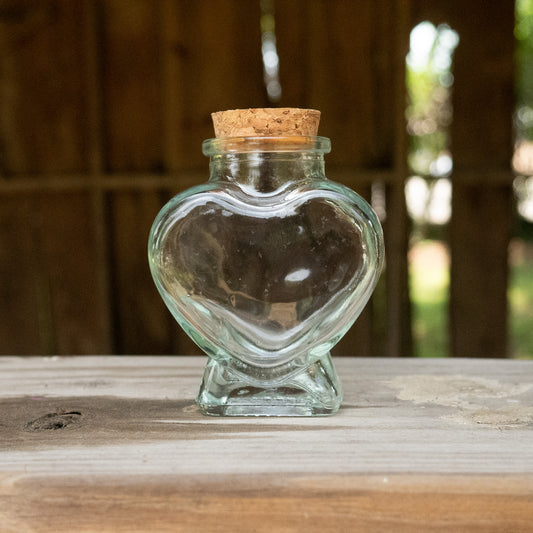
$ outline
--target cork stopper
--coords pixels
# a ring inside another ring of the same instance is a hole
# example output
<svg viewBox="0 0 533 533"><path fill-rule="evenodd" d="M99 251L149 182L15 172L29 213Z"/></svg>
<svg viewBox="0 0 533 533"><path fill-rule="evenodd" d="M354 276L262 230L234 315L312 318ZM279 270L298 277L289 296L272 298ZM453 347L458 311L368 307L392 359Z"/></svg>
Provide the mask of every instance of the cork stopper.
<svg viewBox="0 0 533 533"><path fill-rule="evenodd" d="M235 137L252 137L263 136L267 137L284 136L316 136L318 132L318 126L320 118L320 111L312 109L288 108L253 108L249 109L239 109L216 112L211 114L216 138Z"/></svg>

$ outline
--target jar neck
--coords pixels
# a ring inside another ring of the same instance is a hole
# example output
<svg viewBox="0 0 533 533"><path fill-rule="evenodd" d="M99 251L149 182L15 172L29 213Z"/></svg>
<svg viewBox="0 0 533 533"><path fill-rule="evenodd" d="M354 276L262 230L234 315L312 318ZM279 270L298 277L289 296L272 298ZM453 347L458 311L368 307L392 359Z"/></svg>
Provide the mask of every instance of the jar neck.
<svg viewBox="0 0 533 533"><path fill-rule="evenodd" d="M268 193L285 186L289 182L324 178L324 159L322 154L303 152L272 153L253 152L249 153L226 153L212 156L210 162L210 181L234 183L242 188L262 193Z"/></svg>
<svg viewBox="0 0 533 533"><path fill-rule="evenodd" d="M238 137L210 139L203 142L203 153L210 157L210 181L233 183L246 191L262 193L270 193L293 182L320 178L324 178L324 154L330 152L330 140L324 137L302 136L290 136L288 137Z"/></svg>

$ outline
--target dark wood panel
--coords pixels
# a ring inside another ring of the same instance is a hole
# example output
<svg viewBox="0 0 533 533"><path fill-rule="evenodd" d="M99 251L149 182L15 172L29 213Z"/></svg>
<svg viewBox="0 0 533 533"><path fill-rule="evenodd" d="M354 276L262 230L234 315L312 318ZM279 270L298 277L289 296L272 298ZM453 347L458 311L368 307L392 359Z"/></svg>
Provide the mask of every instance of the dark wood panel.
<svg viewBox="0 0 533 533"><path fill-rule="evenodd" d="M512 190L510 186L485 188L457 183L454 183L452 207L454 214L450 228L452 260L451 267L450 336L452 354L459 357L467 355L471 357L505 357L507 353L508 306L507 301L508 267L508 248L511 232L512 208Z"/></svg>
<svg viewBox="0 0 533 533"><path fill-rule="evenodd" d="M381 309L381 306L375 306L373 302L383 294L373 294L371 298L354 324L332 350L333 356L344 355L354 355L360 357L364 357L374 355L376 349L374 333L374 324L376 320L376 310ZM370 201L371 189L369 185L365 187L359 187L358 192L368 201Z"/></svg>
<svg viewBox="0 0 533 533"><path fill-rule="evenodd" d="M105 166L112 171L133 171L162 170L164 164L162 156L163 136L163 113L165 112L161 98L161 72L162 52L161 48L159 3L148 0L106 0L100 9L101 37L100 49L103 91L104 95Z"/></svg>
<svg viewBox="0 0 533 533"><path fill-rule="evenodd" d="M49 287L42 269L42 257L34 243L35 228L34 203L28 198L7 199L1 198L0 203L0 354L38 354L51 352L54 348L51 336L50 314L41 312L48 307L49 297Z"/></svg>
<svg viewBox="0 0 533 533"><path fill-rule="evenodd" d="M104 167L111 172L141 172L163 170L164 105L161 99L162 63L160 28L160 4L144 0L128 1L104 1L98 13L99 25L92 30L100 33L100 41L94 40L102 74L102 99L104 142ZM150 276L147 258L147 245L149 229L162 201L154 183L153 187L141 193L134 191L112 192L107 198L106 207L109 212L108 251L111 270L110 289L114 320L114 349L119 353L169 353L171 346L171 323Z"/></svg>
<svg viewBox="0 0 533 533"><path fill-rule="evenodd" d="M151 278L147 257L147 247L149 230L163 200L163 196L153 192L149 193L122 192L114 194L112 198L112 221L111 255L113 263L113 273L111 290L116 308L115 323L115 334L116 350L120 353L134 354L157 353L169 353L172 348L172 335L177 327L163 303Z"/></svg>
<svg viewBox="0 0 533 533"><path fill-rule="evenodd" d="M102 305L95 275L96 264L94 224L90 199L87 195L73 193L61 195L44 194L2 203L1 224L2 252L0 256L1 281L0 285L2 293L0 341L2 353L41 353L78 354L105 353L107 349L103 332L106 328L105 317L100 312Z"/></svg>
<svg viewBox="0 0 533 533"><path fill-rule="evenodd" d="M399 32L405 31L391 14L396 9L406 9L397 2L385 2L332 0L328 2L302 0L298 2L282 2L276 5L276 33L280 64L280 78L282 89L282 105L317 108L322 111L319 133L332 139L332 153L327 157L331 164L347 164L364 168L390 168L393 164L394 142L394 111L398 97L395 76L396 46Z"/></svg>
<svg viewBox="0 0 533 533"><path fill-rule="evenodd" d="M384 355L393 356L412 356L411 305L409 290L408 253L410 226L406 210L404 186L402 182L386 186L388 205L393 207L387 209L387 218L384 224L384 229L386 253L386 265L384 274L386 281L386 303L385 307L387 340Z"/></svg>
<svg viewBox="0 0 533 533"><path fill-rule="evenodd" d="M0 31L2 45L1 116L2 173L15 183L19 174L32 173L37 179L47 173L86 172L88 167L86 81L83 30L85 22L83 3L57 0L53 2L44 0L35 2L3 2ZM25 301L23 305L14 293L1 303L5 314L17 320L19 326L11 331L24 353L103 353L108 350L103 333L106 327L96 262L95 220L92 199L87 192L67 194L39 194L38 189L27 196L10 197L8 213L14 214L13 223L4 236L7 242L20 242L26 247L12 291ZM26 308L26 316L22 316L22 308Z"/></svg>
<svg viewBox="0 0 533 533"><path fill-rule="evenodd" d="M50 296L50 312L52 317L54 344L54 353L63 354L81 354L104 353L108 351L105 333L107 328L106 315L101 313L103 306L98 288L95 224L92 201L87 194L75 194L50 195L44 194L36 198L35 207L38 211L38 222L37 233L41 256L41 265L46 273Z"/></svg>
<svg viewBox="0 0 533 533"><path fill-rule="evenodd" d="M196 349L170 317L156 293L146 265L146 240L153 216L172 193L208 179L208 161L201 153L201 141L213 135L209 113L226 108L269 106L263 82L259 1L211 0L208 4L191 0L112 0L73 2L66 0L4 0L0 5L0 239L2 349L16 353L86 352L92 351L193 353ZM507 245L511 226L510 154L511 150L513 3L393 1L297 0L274 4L283 106L317 107L323 114L320 132L332 139L333 150L326 160L331 174L369 198L371 181L382 180L386 205L387 268L375 300L338 348L338 353L410 355L410 314L407 285L407 253L409 230L403 191L405 170L404 68L410 28L421 19L448 23L459 32L460 43L455 56L453 147L455 173L450 247L452 252L451 329L453 354L503 354L506 338Z"/></svg>
<svg viewBox="0 0 533 533"><path fill-rule="evenodd" d="M455 54L454 67L455 81L453 95L454 119L451 130L454 162L452 207L452 222L450 228L451 270L450 326L452 355L465 356L503 357L506 353L507 326L508 247L511 234L512 208L512 195L510 165L512 153L513 75L513 44L514 10L513 3L489 3L478 1L461 4L460 16L455 16L451 22L459 34L460 42ZM509 185L495 184L489 179L483 180L483 173L508 172ZM478 178L477 183L470 178L474 171Z"/></svg>
<svg viewBox="0 0 533 533"><path fill-rule="evenodd" d="M192 0L178 1L167 0L163 3L164 73L165 77L164 96L166 131L166 165L172 169L203 168L208 178L208 161L201 153L201 142L214 136L210 113L217 111L237 108L262 107L268 105L263 79L260 26L260 2L236 2L232 0L212 0L207 4Z"/></svg>
<svg viewBox="0 0 533 533"><path fill-rule="evenodd" d="M49 1L41 0L34 2L24 0L20 2L3 2L3 14L0 18L0 41L2 45L2 96L0 100L2 158L0 164L4 173L11 174L56 171L68 172L84 170L86 160L83 68L84 57L83 42L79 38L79 31L83 21L81 3L64 0Z"/></svg>
<svg viewBox="0 0 533 533"><path fill-rule="evenodd" d="M336 349L335 353L370 354L384 354L383 349L390 355L410 355L411 345L407 262L407 216L403 191L403 182L406 176L405 89L405 58L409 44L409 2L353 2L338 0L327 2L303 1L276 4L276 32L280 63L280 78L282 89L282 105L290 105L316 107L322 111L320 133L332 139L332 153L326 157L326 166L349 165L354 176L347 183L369 200L371 195L367 182L358 182L358 169L372 168L385 169L391 174L388 185L383 190L387 205L386 237L388 261L386 270L387 292L375 297L386 297L387 305L369 306ZM387 343L376 342L375 329L386 321ZM387 316L376 316L384 311Z"/></svg>
<svg viewBox="0 0 533 533"><path fill-rule="evenodd" d="M194 169L198 177L198 183L205 182L209 179L209 160L202 155L201 144L204 139L215 137L210 114L216 111L235 108L267 106L266 93L263 83L260 28L260 2L240 2L237 10L234 0L217 0L210 2L208 10L203 3L191 1L177 2L167 0L162 5L164 98L165 114L165 166L176 173L178 188L181 176L187 176L187 169ZM173 340L175 353L201 353L199 349L179 327L175 326Z"/></svg>

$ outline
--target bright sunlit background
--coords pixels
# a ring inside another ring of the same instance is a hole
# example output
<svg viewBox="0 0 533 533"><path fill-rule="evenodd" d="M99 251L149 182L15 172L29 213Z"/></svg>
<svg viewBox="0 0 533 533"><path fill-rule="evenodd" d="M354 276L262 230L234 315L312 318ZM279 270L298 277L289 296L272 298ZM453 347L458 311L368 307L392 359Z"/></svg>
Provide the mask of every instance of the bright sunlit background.
<svg viewBox="0 0 533 533"><path fill-rule="evenodd" d="M450 257L446 242L446 232L451 213L453 154L450 150L449 127L453 118L452 97L453 85L453 52L460 44L460 35L446 24L436 26L427 21L416 26L411 32L409 53L406 58L408 95L407 124L410 140L409 167L411 174L406 186L407 208L413 224L410 258L411 292L413 303L415 352L419 355L438 357L447 355L448 294ZM516 230L509 252L511 275L509 290L510 316L510 356L517 358L530 357L533 352L533 329L530 324L533 313L533 0L517 0L515 32L517 49L516 58L516 100L515 129L516 141L513 165L516 176L514 186L516 201Z"/></svg>

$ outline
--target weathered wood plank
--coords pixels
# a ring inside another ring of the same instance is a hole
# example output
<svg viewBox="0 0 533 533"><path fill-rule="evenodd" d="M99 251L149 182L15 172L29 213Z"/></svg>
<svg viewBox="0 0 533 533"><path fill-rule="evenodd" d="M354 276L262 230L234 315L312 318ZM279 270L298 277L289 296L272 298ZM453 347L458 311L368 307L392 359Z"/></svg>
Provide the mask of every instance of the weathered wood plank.
<svg viewBox="0 0 533 533"><path fill-rule="evenodd" d="M111 274L109 266L109 238L105 191L99 186L101 182L100 178L105 170L104 111L102 83L102 66L100 41L99 10L99 4L90 0L84 0L83 5L84 43L83 47L85 52L85 73L87 100L87 125L86 132L87 140L88 180L91 184L90 192L91 196L94 231L96 288L100 304L99 317L101 345L104 353L112 352L113 336L113 321L112 316L113 300L110 288L110 282Z"/></svg>
<svg viewBox="0 0 533 533"><path fill-rule="evenodd" d="M397 34L405 30L397 25L397 17L384 12L391 9L391 2L374 2L367 0L357 3L341 0L326 2L304 0L299 2L282 2L276 5L276 34L280 65L280 78L282 89L281 105L316 107L322 111L319 133L333 139L333 149L327 160L330 165L350 165L352 169L388 169L394 165L395 133L395 121L396 91L405 89L396 87L395 73L397 58ZM393 10L405 10L404 2L393 2ZM406 58L402 58L402 68Z"/></svg>
<svg viewBox="0 0 533 533"><path fill-rule="evenodd" d="M458 33L460 41L454 55L453 65L454 83L452 94L453 120L451 127L451 144L454 166L453 174L452 215L449 234L451 257L450 304L450 336L451 356L505 357L507 353L507 295L508 273L507 260L512 221L511 163L513 140L513 130L514 6L513 2L486 3L481 0L473 0L466 4L458 0L443 2L427 2L423 0L412 0L415 21L429 20L435 24L447 23Z"/></svg>
<svg viewBox="0 0 533 533"><path fill-rule="evenodd" d="M202 3L191 0L176 2L165 0L162 19L165 86L164 90L165 106L165 165L171 169L203 168L208 178L207 160L201 153L201 142L214 136L210 113L220 110L253 107L263 107L267 105L266 91L263 82L260 25L260 2L236 2L232 0L212 0L207 8Z"/></svg>
<svg viewBox="0 0 533 533"><path fill-rule="evenodd" d="M35 198L35 246L40 247L39 268L43 269L44 281L48 285L49 295L49 307L41 307L40 312L49 313L52 328L53 344L52 352L63 354L103 354L107 345L105 317L100 315L104 306L98 282L94 214L92 201L89 195L78 193L60 195L41 195Z"/></svg>
<svg viewBox="0 0 533 533"><path fill-rule="evenodd" d="M187 477L169 479L161 476L162 482L154 485L139 478L137 482L123 483L112 478L103 478L96 491L92 479L83 486L72 486L59 476L35 488L34 484L14 479L15 496L5 500L8 511L1 516L6 533L24 530L59 532L67 531L138 532L144 531L175 532L205 531L260 532L330 532L358 530L368 532L454 531L499 533L505 531L524 533L530 531L531 498L531 478L489 476L474 481L460 476L428 476L421 479L403 475L381 476L364 476L342 475L326 480L320 476L308 476L304 479L275 475L250 478L245 475L227 476L207 475L201 481ZM65 488L71 489L74 498L65 500Z"/></svg>
<svg viewBox="0 0 533 533"><path fill-rule="evenodd" d="M84 11L81 3L64 1L41 1L35 2L6 3L0 22L0 36L3 45L0 56L2 72L0 105L1 113L2 174L14 183L20 174L31 173L37 176L49 173L81 173L88 169L88 151L86 136L85 66L84 39L79 38L79 30L84 27ZM14 287L19 296L1 301L6 314L13 315L9 322L19 324L11 329L10 335L19 339L20 349L30 353L108 353L106 338L99 277L94 258L98 255L96 250L94 209L85 191L60 194L42 194L38 190L27 198L13 197L9 201L13 206L20 205L20 213L12 226L5 229L5 244L20 237L23 242L30 243L32 251L15 259L19 274L5 283L20 283ZM20 297L26 298L29 317L20 317ZM32 321L38 316L38 328L28 329ZM40 338L38 346L32 340L31 349L27 339Z"/></svg>
<svg viewBox="0 0 533 533"><path fill-rule="evenodd" d="M165 111L164 130L164 166L177 174L176 188L180 187L181 176L187 176L192 168L198 177L197 185L209 179L209 160L202 155L201 142L214 136L210 113L227 109L267 106L266 93L263 83L260 28L260 6L258 2L240 2L237 9L234 0L213 0L207 9L202 3L191 1L175 2L171 0L166 0L161 4L163 94ZM202 352L179 327L174 326L173 351L181 354Z"/></svg>
<svg viewBox="0 0 533 533"><path fill-rule="evenodd" d="M387 322L386 353L392 355L411 355L409 312L405 312L409 305L407 281L407 219L403 189L405 177L405 61L409 40L409 2L351 2L336 0L331 2L285 2L276 4L276 36L280 61L281 105L316 107L322 111L319 133L332 138L332 153L327 156L327 169L342 166L351 170L352 176L347 171L338 179L369 199L370 195L368 182L363 179L368 168L380 170L389 175L386 191L388 216L390 220L385 229L390 256L385 275L387 279L387 316L377 316L377 312L386 310L384 305L370 306L335 349L335 353L370 355L384 354L375 335L376 325Z"/></svg>
<svg viewBox="0 0 533 533"><path fill-rule="evenodd" d="M200 415L193 402L206 358L176 357L5 358L0 358L0 405L3 415L0 425L0 520L4 531L32 530L37 531L190 531L200 528L205 531L304 531L393 530L528 531L533 510L533 449L530 444L533 430L533 363L526 361L427 360L340 358L336 362L346 391L344 404L337 416L320 418L211 418Z"/></svg>
<svg viewBox="0 0 533 533"><path fill-rule="evenodd" d="M144 0L129 1L107 1L102 4L100 19L103 88L106 132L106 168L112 172L151 172L163 170L163 107L161 99L161 71L160 4ZM111 278L114 307L114 348L117 353L168 353L171 348L170 340L172 327L168 314L150 276L146 252L149 230L163 200L155 182L152 188L144 191L119 191L111 193L108 199L109 217Z"/></svg>
<svg viewBox="0 0 533 533"><path fill-rule="evenodd" d="M51 340L45 332L51 330L49 322L50 318L48 313L40 313L39 310L48 307L49 288L42 274L40 250L35 245L35 210L34 202L27 198L15 201L1 198L0 206L0 303L0 354L14 353L19 354L28 353L39 354L54 349Z"/></svg>
<svg viewBox="0 0 533 533"><path fill-rule="evenodd" d="M451 274L450 305L450 339L452 356L464 356L505 357L507 353L507 315L508 249L511 236L513 209L512 176L509 172L512 154L514 105L513 96L514 4L510 3L487 4L478 0L468 3L468 9L461 8L452 22L460 37L460 43L455 54L453 99L454 117L451 129L454 164L452 204L452 220L450 226ZM508 172L509 183L497 185L491 182L472 184L462 180L474 171L478 173ZM458 10L461 2L452 2Z"/></svg>
<svg viewBox="0 0 533 533"><path fill-rule="evenodd" d="M170 353L172 349L171 335L178 327L170 315L156 289L150 274L147 255L147 246L150 227L161 206L164 202L164 196L154 191L149 193L133 192L115 192L113 200L112 227L113 256L115 264L115 273L113 289L117 310L115 329L116 347L117 353L136 354L145 354L150 352L151 347L156 346L159 353Z"/></svg>
<svg viewBox="0 0 533 533"><path fill-rule="evenodd" d="M454 182L452 209L454 214L450 225L451 238L450 242L451 254L450 327L450 346L452 355L458 357L468 354L478 357L506 357L508 353L508 313L507 290L509 268L508 263L508 251L512 227L512 186L493 187L473 186Z"/></svg>
<svg viewBox="0 0 533 533"><path fill-rule="evenodd" d="M50 171L71 172L85 170L86 149L84 135L85 123L84 108L84 78L81 66L84 62L83 42L79 38L79 29L83 24L83 10L80 2L42 0L37 2L4 2L2 15L0 19L0 57L2 72L1 85L0 116L2 151L2 173L13 175L24 173L38 173Z"/></svg>

